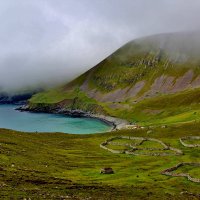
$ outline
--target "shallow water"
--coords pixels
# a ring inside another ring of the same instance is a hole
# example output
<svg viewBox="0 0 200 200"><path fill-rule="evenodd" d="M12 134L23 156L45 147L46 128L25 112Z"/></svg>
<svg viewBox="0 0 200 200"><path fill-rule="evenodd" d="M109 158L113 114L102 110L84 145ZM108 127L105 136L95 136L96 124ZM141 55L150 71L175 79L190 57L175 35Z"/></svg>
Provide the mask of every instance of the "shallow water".
<svg viewBox="0 0 200 200"><path fill-rule="evenodd" d="M81 134L96 133L109 131L111 128L110 126L99 120L90 118L76 118L70 117L63 115L54 114L40 113L21 112L15 110L16 106L14 105L0 105L0 128L5 128L28 132L57 132L72 133Z"/></svg>

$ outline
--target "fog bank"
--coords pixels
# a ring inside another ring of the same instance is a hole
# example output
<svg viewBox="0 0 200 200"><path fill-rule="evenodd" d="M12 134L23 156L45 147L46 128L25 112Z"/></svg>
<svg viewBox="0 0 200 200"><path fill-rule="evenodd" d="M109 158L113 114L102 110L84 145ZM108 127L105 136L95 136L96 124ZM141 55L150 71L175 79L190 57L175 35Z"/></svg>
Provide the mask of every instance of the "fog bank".
<svg viewBox="0 0 200 200"><path fill-rule="evenodd" d="M7 0L0 2L0 22L1 26L0 31L0 90L9 91L19 89L26 87L41 86L50 86L71 80L76 76L89 69L122 45L132 39L148 35L165 32L184 31L200 29L200 14L199 9L200 5L200 1L196 0L191 1L185 0L91 0L56 0L37 0L33 1L29 0Z"/></svg>

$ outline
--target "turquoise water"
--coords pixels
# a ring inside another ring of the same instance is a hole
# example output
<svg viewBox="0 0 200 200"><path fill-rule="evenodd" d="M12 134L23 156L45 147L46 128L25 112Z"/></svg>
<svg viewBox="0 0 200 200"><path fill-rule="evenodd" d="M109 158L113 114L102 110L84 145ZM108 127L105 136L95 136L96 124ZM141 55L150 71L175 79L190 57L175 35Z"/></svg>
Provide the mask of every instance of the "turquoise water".
<svg viewBox="0 0 200 200"><path fill-rule="evenodd" d="M20 131L31 132L58 132L71 133L82 134L95 133L104 132L110 130L111 127L101 121L96 119L86 118L74 118L62 115L53 114L39 113L22 112L18 111L15 110L16 106L14 105L0 105L0 128L6 128Z"/></svg>

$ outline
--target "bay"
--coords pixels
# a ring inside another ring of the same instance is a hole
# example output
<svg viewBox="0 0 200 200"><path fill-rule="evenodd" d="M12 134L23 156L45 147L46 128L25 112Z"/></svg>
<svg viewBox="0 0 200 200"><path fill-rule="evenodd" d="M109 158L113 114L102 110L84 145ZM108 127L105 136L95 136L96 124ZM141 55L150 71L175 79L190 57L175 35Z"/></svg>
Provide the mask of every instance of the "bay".
<svg viewBox="0 0 200 200"><path fill-rule="evenodd" d="M8 105L4 104L6 105L0 105L0 128L4 128L27 132L58 132L78 134L86 134L104 132L108 131L112 128L109 125L101 121L101 120L89 118L74 118L69 116L56 114L40 113L25 112L21 112L14 109L18 106L14 105Z"/></svg>

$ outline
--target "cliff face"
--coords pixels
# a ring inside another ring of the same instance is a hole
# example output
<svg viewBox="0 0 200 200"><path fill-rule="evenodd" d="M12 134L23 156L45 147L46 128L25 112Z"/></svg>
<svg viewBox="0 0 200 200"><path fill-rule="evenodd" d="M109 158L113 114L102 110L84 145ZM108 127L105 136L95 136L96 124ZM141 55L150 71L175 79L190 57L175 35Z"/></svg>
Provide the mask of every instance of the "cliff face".
<svg viewBox="0 0 200 200"><path fill-rule="evenodd" d="M143 124L160 123L169 123L194 120L200 117L199 111L200 93L200 32L195 32L191 33L181 33L161 34L135 40L126 44L100 63L73 81L61 87L42 93L37 94L30 99L29 103L29 107L36 108L44 104L74 110L78 109L88 112L109 115L126 119L132 122L139 122Z"/></svg>

